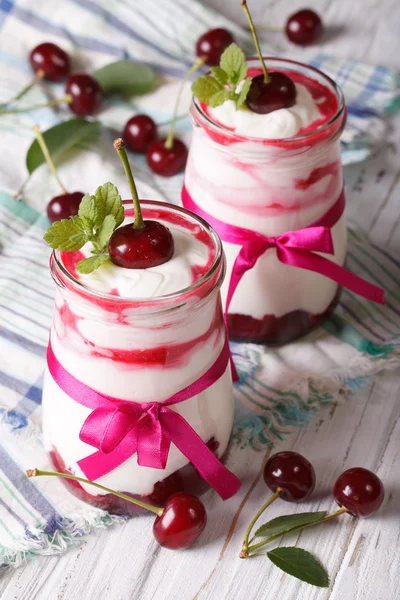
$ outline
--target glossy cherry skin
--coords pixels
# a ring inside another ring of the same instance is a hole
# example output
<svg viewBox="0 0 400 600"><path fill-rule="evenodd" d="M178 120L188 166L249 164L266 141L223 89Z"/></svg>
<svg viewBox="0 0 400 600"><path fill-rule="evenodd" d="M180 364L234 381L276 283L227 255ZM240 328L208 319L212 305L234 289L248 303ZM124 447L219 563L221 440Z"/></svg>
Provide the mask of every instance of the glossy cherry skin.
<svg viewBox="0 0 400 600"><path fill-rule="evenodd" d="M290 16L286 23L285 32L289 40L298 45L307 45L312 43L318 39L323 33L323 25L319 15L312 10L308 9L303 9Z"/></svg>
<svg viewBox="0 0 400 600"><path fill-rule="evenodd" d="M183 170L187 160L188 152L186 145L182 141L174 137L172 149L165 148L165 138L152 142L148 148L146 156L147 162L152 171L159 175L167 177L173 176Z"/></svg>
<svg viewBox="0 0 400 600"><path fill-rule="evenodd" d="M156 139L157 135L157 128L155 122L148 116L144 114L138 114L129 119L126 124L123 133L123 138L130 150L140 153L145 153L150 143Z"/></svg>
<svg viewBox="0 0 400 600"><path fill-rule="evenodd" d="M59 82L65 80L70 71L70 60L67 53L54 43L42 43L37 46L31 51L29 59L32 69L36 72L42 69L45 73L45 79L54 82Z"/></svg>
<svg viewBox="0 0 400 600"><path fill-rule="evenodd" d="M109 242L109 254L112 262L121 267L133 269L143 269L157 266L166 262L171 259L174 253L174 242L173 237L169 229L160 222L151 220L144 220L145 229L139 230L135 229L131 223L118 228L113 233Z"/></svg>
<svg viewBox="0 0 400 600"><path fill-rule="evenodd" d="M380 507L384 498L384 487L379 477L372 472L364 468L358 467L349 469L341 474L334 485L333 493L336 501L341 506L345 507L352 515L360 518L364 518L369 516L376 512Z"/></svg>
<svg viewBox="0 0 400 600"><path fill-rule="evenodd" d="M277 72L270 72L270 82L265 83L263 73L253 78L246 100L248 107L254 112L260 114L266 114L282 108L288 108L294 105L296 101L296 88L292 79L283 73Z"/></svg>
<svg viewBox="0 0 400 600"><path fill-rule="evenodd" d="M161 546L171 549L185 549L191 546L197 539L205 528L207 520L207 516L205 508L202 502L196 496L182 492L178 492L168 498L161 515L156 517L153 526L153 534L156 540Z"/></svg>
<svg viewBox="0 0 400 600"><path fill-rule="evenodd" d="M230 32L222 28L217 28L208 31L199 38L196 44L196 53L198 57L206 56L206 65L213 66L219 65L221 56L224 51L234 40Z"/></svg>
<svg viewBox="0 0 400 600"><path fill-rule="evenodd" d="M284 451L275 454L268 460L264 468L263 476L268 488L275 492L279 486L283 491L280 497L285 501L297 503L308 498L314 489L315 485L315 472L310 462L304 457L296 452L288 451Z"/></svg>
<svg viewBox="0 0 400 600"><path fill-rule="evenodd" d="M66 93L72 95L72 101L69 105L70 110L77 115L82 116L88 116L93 114L97 111L101 104L103 99L103 93L99 83L92 76L82 73L78 73L69 76L66 83Z"/></svg>
<svg viewBox="0 0 400 600"><path fill-rule="evenodd" d="M47 204L47 215L50 221L53 222L64 219L69 219L69 217L77 215L80 203L85 193L77 191L72 193L64 194L55 197Z"/></svg>

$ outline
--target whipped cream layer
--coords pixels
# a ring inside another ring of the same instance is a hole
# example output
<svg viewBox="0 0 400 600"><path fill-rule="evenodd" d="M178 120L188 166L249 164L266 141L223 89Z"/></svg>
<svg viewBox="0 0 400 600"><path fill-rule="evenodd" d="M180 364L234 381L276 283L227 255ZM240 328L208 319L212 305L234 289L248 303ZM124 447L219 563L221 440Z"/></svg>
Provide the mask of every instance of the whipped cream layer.
<svg viewBox="0 0 400 600"><path fill-rule="evenodd" d="M300 131L320 120L321 116L317 102L305 86L301 84L295 84L296 90L296 102L292 107L280 109L267 114L258 114L245 107L237 111L235 104L232 100L228 100L218 107L208 107L207 114L213 121L233 131L237 134L256 138L277 139L293 137Z"/></svg>
<svg viewBox="0 0 400 600"><path fill-rule="evenodd" d="M172 208L162 212L144 211L144 218L160 220L170 228L175 240L175 253L173 258L159 267L137 271L106 264L91 275L79 275L75 268L81 253L61 253L61 260L65 269L86 287L58 285L51 332L51 343L56 357L65 369L84 384L105 395L133 402L162 402L195 381L213 365L224 345L225 333L219 289L224 269L223 261L216 270L211 282L199 283L193 303L180 294L160 307L155 301L158 295L177 292L200 280L214 264L217 251L216 241L207 229L196 220ZM48 451L56 453L66 468L82 476L76 462L94 452L94 448L79 440L79 432L90 411L67 396L47 372L45 379L43 398L44 441ZM233 422L233 396L229 364L224 375L211 387L196 396L172 407L185 418L206 443L213 439L218 445L217 455L221 456L227 447ZM187 464L189 460L172 444L165 471L138 466L136 454L113 471L100 478L99 482L114 489L140 495L150 495L155 484ZM98 495L102 492L82 483L89 495ZM90 250L87 246L82 254L87 255ZM98 290L109 296L97 296ZM135 303L138 297L146 300Z"/></svg>

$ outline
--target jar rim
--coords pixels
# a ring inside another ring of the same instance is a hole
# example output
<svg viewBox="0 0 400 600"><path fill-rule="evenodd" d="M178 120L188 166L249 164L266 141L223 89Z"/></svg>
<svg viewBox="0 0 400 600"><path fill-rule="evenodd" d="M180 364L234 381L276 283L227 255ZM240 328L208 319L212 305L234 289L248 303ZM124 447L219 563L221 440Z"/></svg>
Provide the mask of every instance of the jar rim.
<svg viewBox="0 0 400 600"><path fill-rule="evenodd" d="M265 56L264 61L272 61L288 65L304 67L310 71L316 73L329 83L336 95L338 102L338 106L334 115L325 123L316 128L315 130L298 135L282 138L263 138L239 134L213 121L202 109L199 102L196 98L192 97L192 105L200 117L205 119L208 124L228 137L251 141L252 142L269 141L273 144L291 143L311 139L313 136L318 135L330 128L344 115L346 110L343 92L338 84L330 77L317 68L302 62L284 58ZM258 57L250 57L246 59L247 64L252 61L259 61Z"/></svg>
<svg viewBox="0 0 400 600"><path fill-rule="evenodd" d="M200 224L203 229L207 231L214 244L215 254L212 265L204 275L189 286L171 293L152 297L137 298L124 296L117 296L107 293L103 293L93 289L76 278L69 272L60 259L60 251L54 249L50 258L50 268L51 274L56 284L63 287L66 287L64 282L60 279L59 274L54 272L53 261L70 286L74 289L78 290L91 298L96 298L111 302L129 304L133 306L158 305L172 301L192 294L197 290L207 284L216 273L220 267L224 260L224 255L221 241L217 233L211 225L201 217L189 210L166 202L153 200L141 199L141 207L154 207L166 209L182 214L194 221ZM127 204L132 205L132 199L122 201L123 205ZM221 272L223 278L225 272L223 268Z"/></svg>

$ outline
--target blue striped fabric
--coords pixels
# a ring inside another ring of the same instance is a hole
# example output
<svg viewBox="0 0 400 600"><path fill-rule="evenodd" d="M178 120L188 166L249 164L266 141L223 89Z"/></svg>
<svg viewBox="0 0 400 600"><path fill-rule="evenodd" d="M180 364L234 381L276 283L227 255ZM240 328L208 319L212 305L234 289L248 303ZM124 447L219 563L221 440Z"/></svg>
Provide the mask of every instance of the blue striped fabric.
<svg viewBox="0 0 400 600"><path fill-rule="evenodd" d="M28 480L24 474L26 467L49 468L40 438L42 377L54 289L48 270L48 250L41 238L48 223L42 214L46 200L57 192L45 167L39 169L26 187L25 202L16 202L10 197L26 177L23 156L32 139L32 126L37 120L43 129L67 117L66 111L48 109L0 118L2 157L0 164L0 478L0 564L18 565L27 555L59 553L94 527L104 527L121 519L88 506L68 494L57 480ZM334 400L344 384L356 388L370 375L398 363L398 342L400 331L399 291L400 265L387 251L373 247L359 232L350 231L349 268L388 289L388 303L386 307L375 306L344 291L339 309L327 324L304 339L280 349L268 350L258 346L234 344L233 349L241 380L236 387L236 419L234 457L242 445L258 448L282 437L310 419L315 409ZM133 6L125 2L107 3L101 0L64 0L60 2L20 0L0 0L0 22L1 102L14 95L31 78L26 58L28 51L40 41L53 40L69 51L80 68L93 69L122 56L136 58L158 69L167 83L150 95L125 102L114 99L100 117L106 126L118 130L132 112L144 109L162 124L170 119L178 78L192 62L195 39L210 27L223 26L232 30L237 40L248 46L248 34L194 0L136 0ZM400 82L391 70L317 55L312 62L341 83L349 104L349 120L343 143L343 162L363 159L379 141L384 127L383 118L397 107ZM70 187L92 190L103 181L105 175L123 188L121 172L109 156L111 134L81 146L79 156L71 154L61 169L61 176ZM151 176L142 158L134 158L142 196L178 200L182 177L163 180ZM48 97L50 86L36 86L22 102L27 105L42 102ZM180 118L178 125L182 138L191 135L188 118ZM63 86L53 85L50 92L60 96ZM74 181L79 173L79 185Z"/></svg>

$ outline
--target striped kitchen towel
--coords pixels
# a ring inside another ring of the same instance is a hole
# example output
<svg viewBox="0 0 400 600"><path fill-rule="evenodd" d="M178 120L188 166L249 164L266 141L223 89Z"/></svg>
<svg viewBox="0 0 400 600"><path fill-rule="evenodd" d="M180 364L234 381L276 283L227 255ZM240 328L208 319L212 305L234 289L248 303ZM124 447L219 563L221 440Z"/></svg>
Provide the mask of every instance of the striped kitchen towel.
<svg viewBox="0 0 400 600"><path fill-rule="evenodd" d="M44 129L68 117L66 111L49 109L0 118L0 143L3 157L0 168L0 565L16 565L32 554L51 554L61 552L94 527L104 527L122 519L90 507L71 496L58 481L42 479L33 481L26 478L23 471L28 467L49 468L41 441L41 387L54 290L48 271L48 249L41 239L48 222L43 216L44 205L58 191L45 166L37 170L25 188L24 202L16 203L11 197L25 178L24 155L32 140L32 125L37 122ZM253 345L232 345L241 379L236 388L235 441L230 464L234 470L235 458L243 445L258 449L308 421L316 408L335 401L342 390L356 388L370 375L398 364L398 341L400 333L399 291L400 263L386 251L372 246L359 231L350 231L349 268L388 290L387 307L375 306L344 291L339 308L325 326L297 342L276 350ZM148 95L127 102L115 99L99 117L107 128L120 131L125 120L135 112L145 110L160 124L170 120L178 80L193 60L194 41L209 27L224 26L231 30L238 41L248 46L248 34L194 0L136 0L134 8L127 2L113 2L112 10L99 0L63 0L56 3L49 0L0 0L0 54L1 68L0 103L14 95L31 77L26 55L40 41L54 40L72 54L76 68L91 70L120 57L140 59L157 69L164 78L164 84ZM343 160L347 162L363 159L382 138L385 116L399 103L399 78L388 69L320 56L311 61L337 79L344 89L349 105L349 120L344 137ZM93 190L105 180L112 180L124 193L129 191L111 145L114 134L110 132L70 153L59 171L69 189ZM141 196L178 201L182 176L166 180L151 176L142 157L133 159ZM22 100L25 105L43 102L49 93L61 95L63 86L37 86ZM178 122L179 134L189 140L190 122L185 116ZM185 115L191 92L188 88L180 111Z"/></svg>

